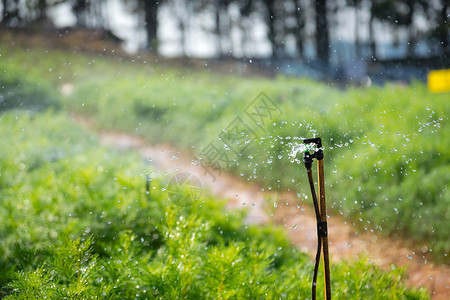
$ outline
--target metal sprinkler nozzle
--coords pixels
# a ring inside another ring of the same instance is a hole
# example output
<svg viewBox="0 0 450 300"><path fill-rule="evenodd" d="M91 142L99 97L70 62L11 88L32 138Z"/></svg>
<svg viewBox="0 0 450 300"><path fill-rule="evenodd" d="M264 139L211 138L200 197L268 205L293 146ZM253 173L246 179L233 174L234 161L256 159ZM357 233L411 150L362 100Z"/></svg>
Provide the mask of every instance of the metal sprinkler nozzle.
<svg viewBox="0 0 450 300"><path fill-rule="evenodd" d="M307 170L311 170L312 166L313 158L309 152L304 152L303 159L304 165L305 163L305 167Z"/></svg>
<svg viewBox="0 0 450 300"><path fill-rule="evenodd" d="M312 167L312 163L314 158L321 160L323 159L323 155L321 138L312 138L310 139L305 139L303 142L306 146L303 157L303 161L307 170L310 170ZM316 147L312 146L310 145L315 143ZM314 153L309 153L312 151Z"/></svg>

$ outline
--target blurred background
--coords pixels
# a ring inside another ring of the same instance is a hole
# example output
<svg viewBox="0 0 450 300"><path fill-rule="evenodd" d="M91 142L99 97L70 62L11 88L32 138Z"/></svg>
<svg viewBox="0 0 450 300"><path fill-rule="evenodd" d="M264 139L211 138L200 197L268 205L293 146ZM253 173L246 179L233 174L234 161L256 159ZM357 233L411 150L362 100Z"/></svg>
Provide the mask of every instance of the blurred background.
<svg viewBox="0 0 450 300"><path fill-rule="evenodd" d="M266 71L324 79L337 79L345 83L349 81L367 85L367 75L373 83L388 80L409 80L413 78L425 80L427 69L449 67L449 0L378 0L372 1L356 0L320 1L300 0L223 0L199 0L195 1L173 0L150 1L136 0L66 0L2 0L0 6L2 35L8 30L20 32L42 32L51 40L72 37L73 47L85 47L86 35L117 42L128 53L147 51L166 57L183 57L213 60L240 60Z"/></svg>

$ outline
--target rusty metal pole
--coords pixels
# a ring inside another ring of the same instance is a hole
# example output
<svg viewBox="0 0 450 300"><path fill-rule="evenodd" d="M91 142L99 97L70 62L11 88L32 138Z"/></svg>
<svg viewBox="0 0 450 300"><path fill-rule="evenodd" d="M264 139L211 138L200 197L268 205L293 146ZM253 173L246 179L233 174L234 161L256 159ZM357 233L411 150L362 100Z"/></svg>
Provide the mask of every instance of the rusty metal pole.
<svg viewBox="0 0 450 300"><path fill-rule="evenodd" d="M317 159L318 175L318 183L319 201L320 219L322 224L326 224L327 220L326 208L325 191L324 168L323 161L323 157L319 158L321 159ZM331 298L330 273L329 256L328 237L327 228L325 235L321 237L322 241L323 255L324 277L325 285L325 299L330 300Z"/></svg>

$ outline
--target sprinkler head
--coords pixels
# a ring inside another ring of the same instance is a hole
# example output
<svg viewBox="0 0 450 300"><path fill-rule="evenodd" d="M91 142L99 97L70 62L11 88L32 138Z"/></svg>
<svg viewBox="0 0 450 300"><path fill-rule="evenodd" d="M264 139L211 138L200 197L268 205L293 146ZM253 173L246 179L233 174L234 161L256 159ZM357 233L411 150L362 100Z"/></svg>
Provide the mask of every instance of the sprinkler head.
<svg viewBox="0 0 450 300"><path fill-rule="evenodd" d="M323 155L321 138L319 137L316 138L306 139L303 141L305 145L315 144L316 146L314 150L315 150L313 154L311 154L312 157L318 159L318 160L322 160L323 159Z"/></svg>
<svg viewBox="0 0 450 300"><path fill-rule="evenodd" d="M310 170L312 167L313 158L311 154L310 155L309 151L305 151L303 157L303 161L305 165L305 168L308 170Z"/></svg>
<svg viewBox="0 0 450 300"><path fill-rule="evenodd" d="M311 139L305 139L302 144L294 143L290 154L289 155L291 162L295 162L299 164L303 161L308 170L311 168L311 165L314 158L319 159L323 159L322 143L320 138L315 138ZM304 155L302 160L300 156L301 152Z"/></svg>
<svg viewBox="0 0 450 300"><path fill-rule="evenodd" d="M305 144L308 144L313 143L317 145L317 148L322 148L322 145L321 138L319 137L315 138L312 138L303 140L304 145Z"/></svg>

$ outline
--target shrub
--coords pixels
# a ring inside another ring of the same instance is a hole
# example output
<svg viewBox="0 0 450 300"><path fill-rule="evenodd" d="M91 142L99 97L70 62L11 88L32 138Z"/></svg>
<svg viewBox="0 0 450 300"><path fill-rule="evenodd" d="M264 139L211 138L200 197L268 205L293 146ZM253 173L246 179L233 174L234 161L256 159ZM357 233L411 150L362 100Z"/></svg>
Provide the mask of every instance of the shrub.
<svg viewBox="0 0 450 300"><path fill-rule="evenodd" d="M2 170L0 195L2 202L0 209L0 253L1 257L0 294L5 299L77 298L82 299L168 299L184 297L189 299L244 298L293 298L308 299L310 292L310 277L313 269L310 258L293 247L282 229L271 226L245 226L243 211L225 211L225 202L205 196L192 207L178 207L169 201L160 178L153 178L149 196L145 192L146 176L150 171L136 154L119 152L101 147L94 139L78 128L63 115L50 112L32 115L19 111L1 114L0 134L6 138L1 140L0 166ZM363 258L353 263L343 263L333 266L333 291L337 296L352 299L377 299L379 291L392 298L428 299L426 290L407 290L400 280L402 271L383 272ZM49 160L45 153L59 153ZM36 145L42 145L42 152L36 153Z"/></svg>
<svg viewBox="0 0 450 300"><path fill-rule="evenodd" d="M51 107L57 108L59 105L57 95L47 82L30 76L16 68L7 66L6 69L0 69L0 112L5 110L22 108L20 109L41 110Z"/></svg>

